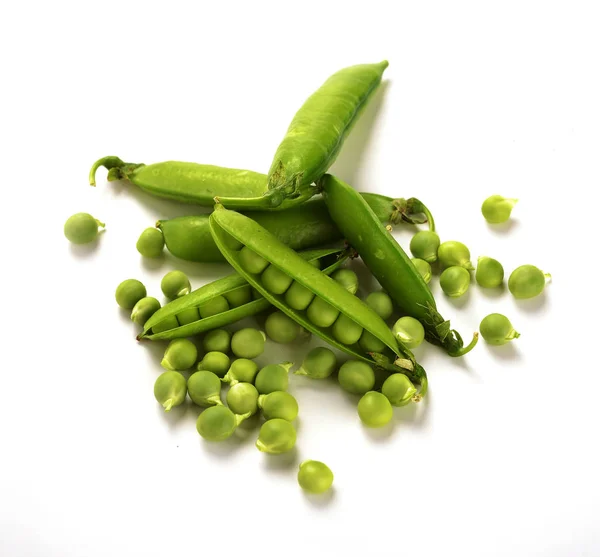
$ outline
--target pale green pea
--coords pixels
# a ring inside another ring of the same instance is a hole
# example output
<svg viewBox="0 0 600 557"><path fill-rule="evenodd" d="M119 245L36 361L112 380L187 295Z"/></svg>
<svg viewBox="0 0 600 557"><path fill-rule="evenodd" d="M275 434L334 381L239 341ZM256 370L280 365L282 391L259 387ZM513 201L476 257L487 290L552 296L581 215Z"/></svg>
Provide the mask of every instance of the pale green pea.
<svg viewBox="0 0 600 557"><path fill-rule="evenodd" d="M415 387L408 377L402 373L394 373L387 378L384 382L381 389L382 394L387 397L392 405L398 407L406 405L412 400L417 391Z"/></svg>
<svg viewBox="0 0 600 557"><path fill-rule="evenodd" d="M142 327L148 319L161 307L160 302L156 298L150 297L144 297L136 303L132 310L131 316L131 320Z"/></svg>
<svg viewBox="0 0 600 557"><path fill-rule="evenodd" d="M166 297L170 299L175 299L188 294L191 290L190 282L187 276L183 272L176 270L167 273L161 280L161 290Z"/></svg>
<svg viewBox="0 0 600 557"><path fill-rule="evenodd" d="M305 357L301 367L294 373L297 375L301 375L316 379L323 379L329 377L337 368L337 360L334 352L327 348L323 347L316 347L309 352Z"/></svg>
<svg viewBox="0 0 600 557"><path fill-rule="evenodd" d="M104 228L105 224L96 219L91 215L87 213L77 213L68 218L64 226L64 235L71 243L78 244L84 244L95 240L98 235L98 227Z"/></svg>
<svg viewBox="0 0 600 557"><path fill-rule="evenodd" d="M296 440L296 432L294 427L289 421L278 418L274 418L267 421L261 426L258 439L255 446L261 451L271 454L281 454L290 451L295 446Z"/></svg>
<svg viewBox="0 0 600 557"><path fill-rule="evenodd" d="M198 308L200 315L200 317L204 319L224 312L229 310L229 304L224 296L216 296L204 304L200 305Z"/></svg>
<svg viewBox="0 0 600 557"><path fill-rule="evenodd" d="M258 405L261 409L264 416L267 420L277 418L284 419L288 421L293 421L297 417L299 408L296 400L290 393L283 391L275 391L268 394L261 394L258 398Z"/></svg>
<svg viewBox="0 0 600 557"><path fill-rule="evenodd" d="M177 318L173 315L166 318L161 321L152 327L152 332L155 334L176 328L179 326Z"/></svg>
<svg viewBox="0 0 600 557"><path fill-rule="evenodd" d="M508 287L512 295L518 299L526 299L534 297L542 293L546 284L546 279L551 278L550 274L545 273L538 268L532 265L523 265L513 270L508 281Z"/></svg>
<svg viewBox="0 0 600 557"><path fill-rule="evenodd" d="M290 362L285 362L278 364L271 364L264 367L258 372L255 381L255 386L260 394L268 394L277 391L287 391L289 383L288 373L293 364Z"/></svg>
<svg viewBox="0 0 600 557"><path fill-rule="evenodd" d="M261 281L265 289L274 294L281 295L289 288L293 281L292 277L270 264L263 272L261 276Z"/></svg>
<svg viewBox="0 0 600 557"><path fill-rule="evenodd" d="M344 363L340 368L338 374L338 379L339 383L344 390L352 394L362 395L373 388L375 381L375 375L373 369L367 363L356 360L352 360Z"/></svg>
<svg viewBox="0 0 600 557"><path fill-rule="evenodd" d="M343 314L340 314L333 325L332 332L333 337L341 343L347 345L355 344L361 337L363 330L361 326L350 318Z"/></svg>
<svg viewBox="0 0 600 557"><path fill-rule="evenodd" d="M122 308L132 310L137 303L143 298L146 297L146 288L139 280L133 279L127 279L120 283L117 288L115 294L115 298L118 304Z"/></svg>
<svg viewBox="0 0 600 557"><path fill-rule="evenodd" d="M410 251L414 257L430 263L436 261L438 257L438 249L440 245L440 238L436 232L427 230L423 230L416 233L411 240L410 245Z"/></svg>
<svg viewBox="0 0 600 557"><path fill-rule="evenodd" d="M275 342L285 344L293 342L298 337L301 328L296 322L281 311L275 311L268 316L265 323L265 330L268 337Z"/></svg>
<svg viewBox="0 0 600 557"><path fill-rule="evenodd" d="M317 494L321 494L329 490L333 484L334 476L330 468L322 462L313 460L306 460L300 464L297 479L299 484L302 489L310 493Z"/></svg>
<svg viewBox="0 0 600 557"><path fill-rule="evenodd" d="M234 361L226 374L223 378L223 382L229 383L233 385L239 382L255 383L254 382L259 369L258 365L254 361L243 358L239 358Z"/></svg>
<svg viewBox="0 0 600 557"><path fill-rule="evenodd" d="M215 329L208 332L203 338L202 345L205 352L215 352L228 353L230 349L231 337L231 333L224 329Z"/></svg>
<svg viewBox="0 0 600 557"><path fill-rule="evenodd" d="M425 335L424 327L419 321L414 318L409 316L405 316L397 320L392 329L394 335L406 348L411 349L415 348L423 342Z"/></svg>
<svg viewBox="0 0 600 557"><path fill-rule="evenodd" d="M471 279L469 271L463 267L457 266L451 266L444 270L440 276L440 285L445 294L451 297L461 297L469 288Z"/></svg>
<svg viewBox="0 0 600 557"><path fill-rule="evenodd" d="M153 258L157 258L163 253L164 245L164 239L162 231L160 229L149 227L144 230L137 241L136 246L137 251L144 257Z"/></svg>
<svg viewBox="0 0 600 557"><path fill-rule="evenodd" d="M205 370L213 372L219 377L224 377L230 366L230 358L224 353L214 351L212 352L208 352L200 362L197 367L198 370Z"/></svg>
<svg viewBox="0 0 600 557"><path fill-rule="evenodd" d="M217 405L222 405L221 396L221 381L217 375L210 371L202 370L196 372L191 375L188 381L188 393L192 401L199 406L206 407Z"/></svg>
<svg viewBox="0 0 600 557"><path fill-rule="evenodd" d="M224 295L228 303L230 308L234 308L239 307L251 302L252 298L251 287L247 285L225 293Z"/></svg>
<svg viewBox="0 0 600 557"><path fill-rule="evenodd" d="M197 432L206 440L211 441L224 441L232 435L240 423L250 415L240 415L234 414L230 409L222 405L216 405L208 408L201 413L196 423Z"/></svg>
<svg viewBox="0 0 600 557"><path fill-rule="evenodd" d="M255 274L262 273L269 264L268 261L251 249L252 248L244 247L239 251L239 262L243 269L250 273Z"/></svg>
<svg viewBox="0 0 600 557"><path fill-rule="evenodd" d="M504 270L500 262L495 259L484 256L479 257L475 277L477 282L481 287L488 288L495 288L503 284Z"/></svg>
<svg viewBox="0 0 600 557"><path fill-rule="evenodd" d="M330 277L352 294L356 293L359 285L358 281L358 277L354 271L347 269L337 269Z"/></svg>
<svg viewBox="0 0 600 557"><path fill-rule="evenodd" d="M264 350L266 336L261 330L250 328L245 328L234 333L231 340L231 350L236 357L251 359L255 358L262 354Z"/></svg>
<svg viewBox="0 0 600 557"><path fill-rule="evenodd" d="M482 205L481 211L485 219L490 223L503 223L509 220L512 210L517 202L519 200L512 198L506 198L500 195L492 195L485 200Z"/></svg>
<svg viewBox="0 0 600 557"><path fill-rule="evenodd" d="M390 318L393 312L393 303L390 297L386 292L379 291L370 293L365 300L365 303L370 307L384 320L386 320Z"/></svg>
<svg viewBox="0 0 600 557"><path fill-rule="evenodd" d="M200 318L199 312L197 307L191 307L186 309L179 312L176 316L178 322L180 326L183 326L198 321Z"/></svg>
<svg viewBox="0 0 600 557"><path fill-rule="evenodd" d="M438 251L438 258L443 268L455 266L463 267L467 270L473 270L474 268L470 260L470 252L466 245L457 241L447 241L440 244Z"/></svg>
<svg viewBox="0 0 600 557"><path fill-rule="evenodd" d="M357 408L360 419L365 426L375 428L384 426L390 422L393 416L393 408L388 398L381 393L374 391L369 391L360 399Z"/></svg>
<svg viewBox="0 0 600 557"><path fill-rule="evenodd" d="M315 259L307 261L309 264L318 269L321 269L321 260L319 259Z"/></svg>
<svg viewBox="0 0 600 557"><path fill-rule="evenodd" d="M227 403L230 409L236 414L253 414L257 412L259 395L255 386L250 383L238 382L229 389L226 398Z"/></svg>
<svg viewBox="0 0 600 557"><path fill-rule="evenodd" d="M306 317L315 325L324 328L330 327L336 320L340 312L326 301L316 296L308 307Z"/></svg>
<svg viewBox="0 0 600 557"><path fill-rule="evenodd" d="M296 310L301 311L306 309L314 298L315 294L304 286L297 282L293 282L285 294L285 300L288 306Z"/></svg>
<svg viewBox="0 0 600 557"><path fill-rule="evenodd" d="M161 374L157 379L154 385L154 395L156 399L163 407L167 413L174 407L184 403L187 392L187 386L186 381L182 374L175 371L168 371Z"/></svg>
<svg viewBox="0 0 600 557"><path fill-rule="evenodd" d="M422 259L416 258L412 258L412 262L419 273L422 277L426 284L429 284L432 276L432 272L431 265L426 261Z"/></svg>
<svg viewBox="0 0 600 557"><path fill-rule="evenodd" d="M519 338L520 334L514 329L509 319L502 314L492 313L484 318L480 324L480 331L481 335L488 344L495 345L502 345L516 338Z"/></svg>
<svg viewBox="0 0 600 557"><path fill-rule="evenodd" d="M377 337L368 331L364 330L359 341L359 346L366 352L382 353L386 350L386 345Z"/></svg>
<svg viewBox="0 0 600 557"><path fill-rule="evenodd" d="M187 339L179 338L171 341L167 347L163 358L161 364L164 368L173 371L182 371L190 369L196 362L198 354L197 349L194 343Z"/></svg>

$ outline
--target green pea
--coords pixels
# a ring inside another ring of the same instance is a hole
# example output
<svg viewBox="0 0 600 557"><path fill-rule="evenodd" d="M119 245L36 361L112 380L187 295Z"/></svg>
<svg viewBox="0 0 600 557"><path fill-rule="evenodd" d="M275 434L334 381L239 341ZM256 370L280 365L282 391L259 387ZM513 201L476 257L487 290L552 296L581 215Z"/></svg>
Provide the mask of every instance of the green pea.
<svg viewBox="0 0 600 557"><path fill-rule="evenodd" d="M84 244L95 240L98 235L98 227L104 228L105 224L96 219L91 215L87 213L77 213L68 218L64 226L64 235L71 243L78 244Z"/></svg>
<svg viewBox="0 0 600 557"><path fill-rule="evenodd" d="M187 386L186 381L182 374L175 371L168 371L161 374L157 379L154 385L154 395L156 399L163 407L167 413L174 407L184 403L187 392Z"/></svg>
<svg viewBox="0 0 600 557"><path fill-rule="evenodd" d="M234 355L238 357L250 359L256 358L263 353L265 344L266 336L263 332L257 329L249 328L245 328L234 333L231 340L231 349Z"/></svg>
<svg viewBox="0 0 600 557"><path fill-rule="evenodd" d="M230 349L231 339L231 333L224 329L214 329L206 334L202 342L202 345L205 352L215 352L228 353Z"/></svg>
<svg viewBox="0 0 600 557"><path fill-rule="evenodd" d="M438 257L438 249L440 245L440 238L436 232L427 230L423 230L416 233L411 240L410 245L410 251L414 257L430 263L436 261Z"/></svg>
<svg viewBox="0 0 600 557"><path fill-rule="evenodd" d="M264 298L264 297L259 291L254 288L251 289L252 300L258 300Z"/></svg>
<svg viewBox="0 0 600 557"><path fill-rule="evenodd" d="M226 398L227 404L232 411L237 414L254 414L258 409L258 401L259 395L255 386L250 383L238 382L229 389Z"/></svg>
<svg viewBox="0 0 600 557"><path fill-rule="evenodd" d="M300 464L297 479L301 488L310 493L317 494L321 494L329 490L333 484L334 476L330 468L321 461L307 460Z"/></svg>
<svg viewBox="0 0 600 557"><path fill-rule="evenodd" d="M361 326L350 318L341 313L333 325L332 332L333 337L341 343L347 345L355 344L361 337L363 330Z"/></svg>
<svg viewBox="0 0 600 557"><path fill-rule="evenodd" d="M387 397L392 405L398 407L406 405L411 401L417 390L408 377L402 373L394 373L387 378L384 382L381 389L382 394Z"/></svg>
<svg viewBox="0 0 600 557"><path fill-rule="evenodd" d="M164 239L162 231L160 229L149 227L144 230L137 241L136 246L137 251L144 257L153 258L157 258L163 253L164 245Z"/></svg>
<svg viewBox="0 0 600 557"><path fill-rule="evenodd" d="M432 276L432 272L431 265L426 261L422 259L416 258L412 258L411 260L419 273L422 277L426 284L429 284Z"/></svg>
<svg viewBox="0 0 600 557"><path fill-rule="evenodd" d="M502 314L492 313L484 318L480 324L480 331L481 335L488 344L495 345L503 345L512 340L519 337L520 335L513 327L509 319Z"/></svg>
<svg viewBox="0 0 600 557"><path fill-rule="evenodd" d="M340 368L338 374L338 379L339 383L344 390L352 394L362 395L369 391L373 388L375 381L375 375L373 369L367 363L356 360L351 360L344 363Z"/></svg>
<svg viewBox="0 0 600 557"><path fill-rule="evenodd" d="M224 294L230 308L234 308L239 307L251 302L252 298L251 287L248 285L241 287Z"/></svg>
<svg viewBox="0 0 600 557"><path fill-rule="evenodd" d="M217 405L222 405L221 396L221 381L217 375L210 371L202 370L196 372L191 375L188 381L188 392L192 401L199 406L206 407Z"/></svg>
<svg viewBox="0 0 600 557"><path fill-rule="evenodd" d="M495 259L481 255L478 259L477 269L475 275L476 281L481 287L488 288L496 288L502 284L504 276L504 269L500 262Z"/></svg>
<svg viewBox="0 0 600 557"><path fill-rule="evenodd" d="M316 347L309 352L305 357L301 367L294 373L298 375L303 375L315 379L323 379L329 377L337 368L337 360L333 351L324 347Z"/></svg>
<svg viewBox="0 0 600 557"><path fill-rule="evenodd" d="M204 319L224 312L229 310L229 304L224 296L216 296L206 303L199 306L198 308L200 317Z"/></svg>
<svg viewBox="0 0 600 557"><path fill-rule="evenodd" d="M306 317L315 325L324 328L330 327L336 320L340 312L326 301L316 296L308 307Z"/></svg>
<svg viewBox="0 0 600 557"><path fill-rule="evenodd" d="M513 270L508 281L508 287L513 296L518 299L526 299L534 297L542 293L545 287L547 278L551 278L551 274L546 274L538 268L532 265L523 265Z"/></svg>
<svg viewBox="0 0 600 557"><path fill-rule="evenodd" d="M347 269L339 269L331 275L331 278L352 294L356 293L359 285L358 281L358 277L354 271Z"/></svg>
<svg viewBox="0 0 600 557"><path fill-rule="evenodd" d="M164 368L173 371L182 371L190 369L196 362L198 354L197 349L194 343L187 339L179 338L171 341L168 345L161 363Z"/></svg>
<svg viewBox="0 0 600 557"><path fill-rule="evenodd" d="M132 310L131 316L131 320L142 327L148 319L161 307L160 302L156 298L150 297L144 297L136 303Z"/></svg>
<svg viewBox="0 0 600 557"><path fill-rule="evenodd" d="M224 441L232 435L240 423L249 416L245 415L236 415L228 408L222 405L216 405L208 408L201 413L196 423L197 432L206 440L211 441Z"/></svg>
<svg viewBox="0 0 600 557"><path fill-rule="evenodd" d="M282 294L289 288L293 281L292 277L291 277L271 264L262 272L261 279L262 283L265 289L274 294Z"/></svg>
<svg viewBox="0 0 600 557"><path fill-rule="evenodd" d="M471 278L469 271L463 267L457 266L451 266L444 270L440 276L440 285L445 294L451 297L460 297L468 290Z"/></svg>
<svg viewBox="0 0 600 557"><path fill-rule="evenodd" d="M308 261L309 264L318 269L321 269L321 260L319 259L313 259Z"/></svg>
<svg viewBox="0 0 600 557"><path fill-rule="evenodd" d="M455 266L463 267L467 270L473 270L474 268L470 260L470 252L466 245L457 241L446 241L441 244L438 249L438 258L443 268Z"/></svg>
<svg viewBox="0 0 600 557"><path fill-rule="evenodd" d="M265 323L265 330L268 337L275 342L285 344L293 342L298 337L301 328L296 322L281 311L275 311L268 316Z"/></svg>
<svg viewBox="0 0 600 557"><path fill-rule="evenodd" d="M254 361L243 358L239 358L234 361L226 374L223 378L223 382L230 383L232 386L239 382L255 383L254 382L259 369L258 365Z"/></svg>
<svg viewBox="0 0 600 557"><path fill-rule="evenodd" d="M359 341L359 346L367 352L383 353L386 349L386 345L378 338L366 330L364 330Z"/></svg>
<svg viewBox="0 0 600 557"><path fill-rule="evenodd" d="M490 223L503 223L509 220L512 210L517 202L517 199L510 198L506 198L500 195L492 195L485 200L482 205L481 211L485 219Z"/></svg>
<svg viewBox="0 0 600 557"><path fill-rule="evenodd" d="M161 321L152 327L152 332L155 334L173 329L178 327L180 325L175 315L166 318Z"/></svg>
<svg viewBox="0 0 600 557"><path fill-rule="evenodd" d="M294 427L289 421L278 418L274 418L267 421L261 426L258 439L255 446L261 451L271 454L281 454L290 451L295 446L296 440L296 432Z"/></svg>
<svg viewBox="0 0 600 557"><path fill-rule="evenodd" d="M384 320L386 320L390 318L393 312L393 303L389 295L386 292L380 291L370 293L365 300L365 303L370 307Z"/></svg>
<svg viewBox="0 0 600 557"><path fill-rule="evenodd" d="M198 321L200 318L199 312L197 307L191 307L186 309L179 312L176 316L178 322L180 326L183 326Z"/></svg>
<svg viewBox="0 0 600 557"><path fill-rule="evenodd" d="M176 270L167 273L161 280L161 290L166 297L170 299L175 299L188 294L191 290L190 282L187 276L183 272Z"/></svg>
<svg viewBox="0 0 600 557"><path fill-rule="evenodd" d="M394 335L406 348L411 349L415 348L423 342L425 334L423 325L416 319L408 315L397 320L392 329Z"/></svg>
<svg viewBox="0 0 600 557"><path fill-rule="evenodd" d="M115 297L118 304L121 308L132 310L137 303L143 298L146 297L146 288L139 280L133 279L127 279L119 284L115 293Z"/></svg>
<svg viewBox="0 0 600 557"><path fill-rule="evenodd" d="M271 364L264 367L258 372L255 381L255 386L260 394L268 394L277 391L287 391L289 383L288 373L293 364L289 362L284 362L280 364Z"/></svg>
<svg viewBox="0 0 600 557"><path fill-rule="evenodd" d="M249 273L258 274L263 272L269 264L269 262L250 248L244 246L239 253L240 266Z"/></svg>
<svg viewBox="0 0 600 557"><path fill-rule="evenodd" d="M210 371L214 373L219 377L224 377L230 366L230 358L224 353L214 351L206 353L204 357L198 365L196 369Z"/></svg>
<svg viewBox="0 0 600 557"><path fill-rule="evenodd" d="M390 422L393 416L393 408L388 398L381 393L374 391L368 391L360 400L357 409L360 418L363 424L368 427L376 428L384 426Z"/></svg>
<svg viewBox="0 0 600 557"><path fill-rule="evenodd" d="M296 310L302 311L306 309L314 298L315 294L307 288L297 282L293 282L285 294L285 300L288 306Z"/></svg>
<svg viewBox="0 0 600 557"><path fill-rule="evenodd" d="M284 419L288 421L293 421L298 416L298 404L295 398L287 392L283 391L275 391L268 394L261 394L258 398L258 405L261 409L264 416L267 420L277 418Z"/></svg>

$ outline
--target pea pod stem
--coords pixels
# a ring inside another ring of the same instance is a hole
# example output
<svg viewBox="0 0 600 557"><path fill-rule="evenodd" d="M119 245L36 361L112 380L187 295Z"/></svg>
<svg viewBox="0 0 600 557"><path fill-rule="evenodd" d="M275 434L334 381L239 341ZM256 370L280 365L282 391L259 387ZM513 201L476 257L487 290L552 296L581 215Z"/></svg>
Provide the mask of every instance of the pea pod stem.
<svg viewBox="0 0 600 557"><path fill-rule="evenodd" d="M478 341L479 333L474 331L473 337L469 345L463 347L453 352L447 352L452 357L460 357L465 355L473 349L476 345Z"/></svg>

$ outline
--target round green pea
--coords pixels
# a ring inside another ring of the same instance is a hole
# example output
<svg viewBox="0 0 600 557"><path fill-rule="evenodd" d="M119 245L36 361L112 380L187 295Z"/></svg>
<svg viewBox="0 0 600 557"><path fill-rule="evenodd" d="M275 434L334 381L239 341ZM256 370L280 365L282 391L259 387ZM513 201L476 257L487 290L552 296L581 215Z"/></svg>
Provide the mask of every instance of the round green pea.
<svg viewBox="0 0 600 557"><path fill-rule="evenodd" d="M274 294L282 295L289 288L293 281L292 277L291 277L273 265L269 265L263 272L261 276L261 281L265 289Z"/></svg>
<svg viewBox="0 0 600 557"><path fill-rule="evenodd" d="M244 247L239 251L239 262L243 269L248 272L254 274L259 274L263 272L269 264L268 261L251 249L252 248Z"/></svg>
<svg viewBox="0 0 600 557"><path fill-rule="evenodd" d="M478 258L477 270L476 268L475 278L477 282L481 287L488 288L495 288L502 285L504 277L504 269L500 262L495 259L484 256Z"/></svg>
<svg viewBox="0 0 600 557"><path fill-rule="evenodd" d="M226 396L226 400L229 407L235 414L253 414L257 412L259 395L255 386L250 383L238 382L230 388Z"/></svg>
<svg viewBox="0 0 600 557"><path fill-rule="evenodd" d="M209 332L203 337L202 345L205 352L215 352L228 353L230 349L231 339L231 333L224 329L215 329Z"/></svg>
<svg viewBox="0 0 600 557"><path fill-rule="evenodd" d="M337 360L334 352L327 348L323 347L316 347L309 352L305 357L301 367L294 373L298 375L303 375L315 379L323 379L329 377L337 368Z"/></svg>
<svg viewBox="0 0 600 557"><path fill-rule="evenodd" d="M349 269L337 269L330 277L339 284L345 289L352 294L354 294L357 292L359 284L358 277L355 272Z"/></svg>
<svg viewBox="0 0 600 557"><path fill-rule="evenodd" d="M153 258L157 258L163 253L164 245L164 239L162 231L160 229L149 227L143 231L137 241L136 246L137 251L144 257Z"/></svg>
<svg viewBox="0 0 600 557"><path fill-rule="evenodd" d="M199 363L197 367L198 370L205 370L213 372L219 377L224 377L230 366L230 358L224 353L214 351L206 353L203 359Z"/></svg>
<svg viewBox="0 0 600 557"><path fill-rule="evenodd" d="M278 418L274 418L267 421L261 426L258 439L255 446L261 451L271 454L281 454L290 451L295 446L296 440L296 431L292 424L286 420Z"/></svg>
<svg viewBox="0 0 600 557"><path fill-rule="evenodd" d="M480 334L488 344L495 345L503 345L512 340L519 337L520 335L513 327L509 319L502 314L492 313L484 318L480 324Z"/></svg>
<svg viewBox="0 0 600 557"><path fill-rule="evenodd" d="M293 364L289 362L285 362L280 364L270 364L262 368L258 373L255 380L255 386L260 394L268 394L277 391L287 391L289 383L288 373Z"/></svg>
<svg viewBox="0 0 600 557"><path fill-rule="evenodd" d="M178 322L180 326L183 326L198 321L200 318L199 312L197 307L190 307L179 312L176 316Z"/></svg>
<svg viewBox="0 0 600 557"><path fill-rule="evenodd" d="M490 223L503 223L509 220L512 210L517 202L519 200L512 198L506 198L500 195L492 195L485 200L482 205L481 211L485 219Z"/></svg>
<svg viewBox="0 0 600 557"><path fill-rule="evenodd" d="M321 298L315 297L314 299L308 307L307 312L307 317L312 324L323 328L328 328L334 323L340 313L337 309Z"/></svg>
<svg viewBox="0 0 600 557"><path fill-rule="evenodd" d="M224 295L228 303L230 308L234 308L239 307L251 302L252 296L251 287L247 285L225 293Z"/></svg>
<svg viewBox="0 0 600 557"><path fill-rule="evenodd" d="M440 276L440 285L445 294L451 297L459 297L466 293L470 285L471 276L468 270L463 267L457 266L452 266L445 269Z"/></svg>
<svg viewBox="0 0 600 557"><path fill-rule="evenodd" d="M344 390L352 394L362 395L371 390L375 383L375 375L373 369L367 363L356 360L351 360L344 363L340 368L338 374L338 379L339 383Z"/></svg>
<svg viewBox="0 0 600 557"><path fill-rule="evenodd" d="M144 297L137 302L132 309L131 318L132 321L142 327L148 319L161 307L160 302L156 298L150 297Z"/></svg>
<svg viewBox="0 0 600 557"><path fill-rule="evenodd" d="M254 383L255 379L259 369L258 365L253 361L245 358L239 358L234 361L226 374L223 378L224 382L229 383L233 385L239 382Z"/></svg>
<svg viewBox="0 0 600 557"><path fill-rule="evenodd" d="M315 294L307 288L297 282L293 282L285 294L285 300L288 306L296 310L301 311L306 309L312 301L315 296Z"/></svg>
<svg viewBox="0 0 600 557"><path fill-rule="evenodd" d="M175 371L168 371L161 374L157 379L154 385L154 395L156 399L163 407L167 413L174 407L184 403L187 392L187 385L186 380L183 375Z"/></svg>
<svg viewBox="0 0 600 557"><path fill-rule="evenodd" d="M368 331L364 330L359 341L359 346L366 352L370 352L381 353L385 351L386 345L378 338Z"/></svg>
<svg viewBox="0 0 600 557"><path fill-rule="evenodd" d="M190 282L187 276L183 272L176 270L167 273L161 280L161 290L166 297L170 299L175 299L188 294L191 290Z"/></svg>
<svg viewBox="0 0 600 557"><path fill-rule="evenodd" d="M236 415L228 408L222 405L216 405L208 408L201 413L196 423L197 432L206 440L211 441L223 441L230 437L234 432L241 421L249 417L245 415Z"/></svg>
<svg viewBox="0 0 600 557"><path fill-rule="evenodd" d="M308 260L307 262L314 267L318 269L321 269L321 260L317 258L317 259Z"/></svg>
<svg viewBox="0 0 600 557"><path fill-rule="evenodd" d="M229 304L224 296L216 296L204 304L200 305L198 309L200 317L204 319L224 312L229 310Z"/></svg>
<svg viewBox="0 0 600 557"><path fill-rule="evenodd" d="M386 292L380 291L370 293L365 300L365 303L370 307L384 320L386 320L390 318L393 312L393 303L390 296Z"/></svg>
<svg viewBox="0 0 600 557"><path fill-rule="evenodd" d="M251 359L255 358L262 354L264 350L266 336L261 330L250 328L245 328L234 333L231 340L231 350L236 357Z"/></svg>
<svg viewBox="0 0 600 557"><path fill-rule="evenodd" d="M176 371L182 371L190 369L196 362L198 354L195 344L189 340L184 338L179 338L171 341L167 347L163 358L161 364L166 369Z"/></svg>
<svg viewBox="0 0 600 557"><path fill-rule="evenodd" d="M412 262L419 273L422 277L426 284L429 284L432 276L432 272L431 265L426 261L422 259L416 258L412 258Z"/></svg>
<svg viewBox="0 0 600 557"><path fill-rule="evenodd" d="M425 335L424 326L416 319L408 315L397 320L392 329L394 335L406 348L411 349L415 348L423 342Z"/></svg>
<svg viewBox="0 0 600 557"><path fill-rule="evenodd" d="M416 233L411 240L410 245L410 251L414 257L430 263L436 261L438 257L438 249L440 245L440 238L436 232L427 230L423 230Z"/></svg>
<svg viewBox="0 0 600 557"><path fill-rule="evenodd" d="M104 228L105 224L96 219L91 215L87 213L77 213L68 218L64 226L64 235L71 243L78 244L85 244L95 240L98 235L98 227Z"/></svg>
<svg viewBox="0 0 600 557"><path fill-rule="evenodd" d="M333 337L341 343L347 345L355 344L361 337L363 330L361 326L350 318L343 314L340 314L333 325L332 332Z"/></svg>
<svg viewBox="0 0 600 557"><path fill-rule="evenodd" d="M440 244L438 251L438 258L443 268L455 266L463 267L467 270L473 270L474 268L470 260L470 252L466 245L457 241L447 241Z"/></svg>
<svg viewBox="0 0 600 557"><path fill-rule="evenodd" d="M525 299L532 298L542 293L545 287L547 278L550 278L550 275L545 273L538 268L532 265L523 265L512 271L508 281L508 287L512 295L518 299Z"/></svg>
<svg viewBox="0 0 600 557"><path fill-rule="evenodd" d="M292 319L281 311L275 311L268 316L265 323L265 330L268 337L275 342L285 344L293 342L298 336L300 332L300 326Z"/></svg>
<svg viewBox="0 0 600 557"><path fill-rule="evenodd" d="M261 409L264 416L267 420L277 418L284 419L288 421L292 421L298 416L298 404L295 398L287 392L283 391L275 391L268 394L262 394L258 396L258 405Z"/></svg>
<svg viewBox="0 0 600 557"><path fill-rule="evenodd" d="M195 404L204 407L218 405L222 405L221 396L221 381L217 375L210 371L202 370L196 372L191 375L188 381L188 392L191 399Z"/></svg>
<svg viewBox="0 0 600 557"><path fill-rule="evenodd" d="M406 405L411 401L417 390L408 377L402 373L394 373L387 378L384 382L381 389L382 394L389 400L392 405L398 407Z"/></svg>
<svg viewBox="0 0 600 557"><path fill-rule="evenodd" d="M360 418L363 424L368 427L376 428L384 426L390 422L393 416L393 409L391 404L387 397L381 393L374 391L369 391L363 395L358 404L357 410Z"/></svg>
<svg viewBox="0 0 600 557"><path fill-rule="evenodd" d="M119 284L115 293L115 297L118 304L121 308L132 310L137 303L143 298L146 297L146 288L139 280L133 279L127 279Z"/></svg>
<svg viewBox="0 0 600 557"><path fill-rule="evenodd" d="M153 334L155 334L176 328L180 325L175 315L166 318L161 321L152 327Z"/></svg>
<svg viewBox="0 0 600 557"><path fill-rule="evenodd" d="M300 464L297 479L301 488L310 493L317 494L321 494L329 490L333 484L334 476L330 468L322 462L313 460L306 460Z"/></svg>

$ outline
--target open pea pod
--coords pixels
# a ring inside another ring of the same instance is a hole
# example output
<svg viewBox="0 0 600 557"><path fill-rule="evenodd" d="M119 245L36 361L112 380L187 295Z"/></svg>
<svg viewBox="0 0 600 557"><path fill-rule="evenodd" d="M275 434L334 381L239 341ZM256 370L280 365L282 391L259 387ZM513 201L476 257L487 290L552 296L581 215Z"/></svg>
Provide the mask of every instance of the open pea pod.
<svg viewBox="0 0 600 557"><path fill-rule="evenodd" d="M416 361L412 353L398 342L384 321L364 302L349 292L324 273L315 268L253 220L239 213L217 206L210 218L210 226L215 242L225 257L241 276L265 297L268 301L308 330L352 357L393 372L401 371L414 381L421 384L421 394L425 394L427 383L425 371ZM381 353L365 352L357 342L346 344L337 339L331 327L317 324L309 316L311 311L295 309L289 305L284 293L277 294L265 287L265 273L269 273L269 266L261 273L248 272L240 257L242 248L249 248L274 268L276 273L281 273L291 279L289 289L294 282L315 295L311 304L318 299L319 303L333 308L353 327L358 326L378 339L385 348Z"/></svg>
<svg viewBox="0 0 600 557"><path fill-rule="evenodd" d="M145 323L143 332L138 336L138 340L144 339L155 340L167 340L178 338L187 337L227 325L266 310L272 303L264 297L254 300L250 300L237 306L201 319L198 308L205 306L220 297L231 300L238 297L242 290L247 289L250 298L250 287L247 281L241 276L236 273L203 286L187 295L172 301L160 309ZM308 261L319 261L324 273L330 274L342 265L350 255L351 251L333 248L299 252L299 258ZM198 318L194 319L195 314Z"/></svg>

